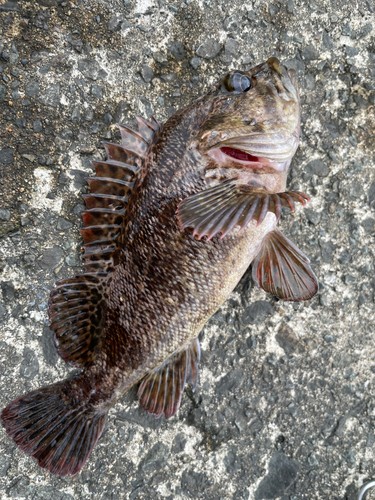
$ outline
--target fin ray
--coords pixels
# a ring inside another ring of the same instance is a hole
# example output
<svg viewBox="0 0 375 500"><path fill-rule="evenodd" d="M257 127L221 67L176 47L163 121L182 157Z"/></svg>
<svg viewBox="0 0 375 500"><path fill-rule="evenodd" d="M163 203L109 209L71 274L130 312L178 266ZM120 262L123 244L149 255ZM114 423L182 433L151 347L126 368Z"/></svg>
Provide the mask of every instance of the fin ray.
<svg viewBox="0 0 375 500"><path fill-rule="evenodd" d="M147 375L140 384L138 391L138 398L142 407L151 414L158 418L163 414L168 418L176 414L180 405L182 393L187 382L191 383L195 391L198 378L198 366L200 359L200 348L198 339L194 339L188 347L172 356L158 368Z"/></svg>
<svg viewBox="0 0 375 500"><path fill-rule="evenodd" d="M272 294L283 300L292 301L298 301L307 300L313 297L318 291L318 281L310 266L310 262L306 255L301 251L276 228L266 236L261 248L253 263L252 277L256 284L267 292Z"/></svg>
<svg viewBox="0 0 375 500"><path fill-rule="evenodd" d="M208 188L185 199L178 205L177 217L182 230L192 226L194 235L201 239L204 235L209 240L219 233L224 237L238 224L241 232L254 219L258 226L263 222L267 214L272 211L279 220L282 208L288 206L294 211L294 202L297 201L305 205L309 198L306 194L295 191L280 193L270 193L257 189L253 189L249 186L237 184L233 179L227 179L216 186Z"/></svg>

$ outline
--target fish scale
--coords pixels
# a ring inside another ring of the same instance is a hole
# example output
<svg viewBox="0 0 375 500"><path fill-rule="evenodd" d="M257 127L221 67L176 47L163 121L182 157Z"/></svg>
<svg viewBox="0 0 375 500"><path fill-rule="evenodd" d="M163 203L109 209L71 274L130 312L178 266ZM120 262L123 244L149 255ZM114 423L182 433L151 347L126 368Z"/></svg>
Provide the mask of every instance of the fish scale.
<svg viewBox="0 0 375 500"><path fill-rule="evenodd" d="M2 422L8 434L25 453L37 459L40 466L57 475L74 475L83 467L104 428L108 410L123 393L139 382L138 399L143 409L158 418L174 416L178 410L186 383L197 386L200 351L198 336L203 326L233 290L252 261L253 278L258 286L282 299L296 301L311 298L317 291L317 281L306 256L275 228L284 206L294 211L296 201L305 204L309 197L296 191L285 192L287 171L299 139L299 96L294 77L274 57L246 72L229 74L201 98L176 113L161 127L152 116L150 121L137 117L138 132L120 124L121 144L103 143L108 159L93 161L96 176L87 178L91 193L85 196L86 210L82 211L85 273L57 283L50 296L49 312L58 352L67 363L83 370L64 381L36 390L13 401L2 411Z"/></svg>

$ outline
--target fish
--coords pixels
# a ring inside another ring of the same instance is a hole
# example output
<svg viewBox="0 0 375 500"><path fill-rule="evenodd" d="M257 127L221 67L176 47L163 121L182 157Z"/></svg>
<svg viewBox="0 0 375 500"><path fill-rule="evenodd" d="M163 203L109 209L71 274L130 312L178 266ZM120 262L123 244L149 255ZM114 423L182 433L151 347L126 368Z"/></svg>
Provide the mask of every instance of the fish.
<svg viewBox="0 0 375 500"><path fill-rule="evenodd" d="M177 413L186 384L197 387L200 356L199 334L203 326L227 298L252 263L252 279L257 286L280 299L291 301L308 300L318 292L318 283L307 256L276 228L283 208L287 207L294 211L296 203L306 204L310 197L302 192L286 190L287 172L300 140L300 98L296 74L273 56L247 71L232 71L209 88L207 93L177 112L161 126L153 116L148 120L137 116L138 131L120 124L121 144L104 143L107 159L92 161L96 175L87 179L91 191L85 195L86 210L82 211L85 273L58 282L50 294L49 315L57 351L68 365L81 369L66 379L21 396L9 404L1 413L1 421L7 433L24 453L37 459L39 466L59 476L75 475L82 469L104 429L109 408L131 387L138 383L137 397L142 408L151 415L168 419Z"/></svg>

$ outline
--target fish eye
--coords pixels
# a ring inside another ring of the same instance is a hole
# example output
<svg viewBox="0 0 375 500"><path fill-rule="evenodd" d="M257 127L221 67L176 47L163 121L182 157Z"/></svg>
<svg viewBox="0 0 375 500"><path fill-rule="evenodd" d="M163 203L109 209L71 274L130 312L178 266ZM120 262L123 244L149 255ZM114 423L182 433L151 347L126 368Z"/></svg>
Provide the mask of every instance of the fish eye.
<svg viewBox="0 0 375 500"><path fill-rule="evenodd" d="M239 72L235 72L231 74L229 73L222 81L222 86L229 92L247 92L251 87L251 82L249 78L245 75Z"/></svg>

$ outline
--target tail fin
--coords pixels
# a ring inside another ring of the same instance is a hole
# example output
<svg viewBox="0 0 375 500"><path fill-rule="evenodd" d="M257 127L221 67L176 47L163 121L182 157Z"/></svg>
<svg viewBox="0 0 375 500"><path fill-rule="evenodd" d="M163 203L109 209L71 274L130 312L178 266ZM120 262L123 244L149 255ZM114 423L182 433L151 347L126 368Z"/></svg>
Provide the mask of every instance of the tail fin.
<svg viewBox="0 0 375 500"><path fill-rule="evenodd" d="M53 474L64 476L68 475L73 476L81 470L102 433L106 419L106 414L103 410L97 411L91 407L79 405L70 397L67 388L68 381L63 381L34 391L18 398L8 405L1 413L1 421L7 432L24 453L37 459L40 467L47 469Z"/></svg>

